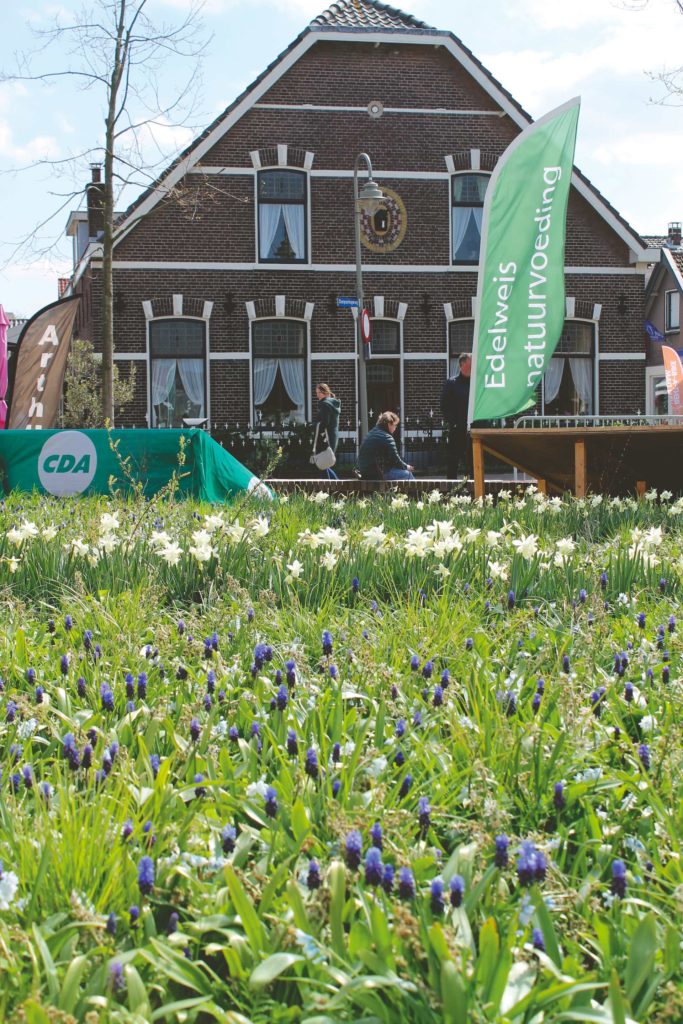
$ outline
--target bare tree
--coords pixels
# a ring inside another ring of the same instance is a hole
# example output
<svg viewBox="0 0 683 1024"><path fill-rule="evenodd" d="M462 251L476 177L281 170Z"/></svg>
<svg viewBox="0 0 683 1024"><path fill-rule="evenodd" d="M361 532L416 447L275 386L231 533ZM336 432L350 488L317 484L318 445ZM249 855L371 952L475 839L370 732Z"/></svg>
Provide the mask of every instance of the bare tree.
<svg viewBox="0 0 683 1024"><path fill-rule="evenodd" d="M683 104L683 66L656 71L648 71L647 74L649 78L664 87L664 95L650 101L662 105L678 105ZM629 11L639 12L644 10L651 5L652 0L621 0L620 6ZM683 0L667 0L667 3L683 15Z"/></svg>
<svg viewBox="0 0 683 1024"><path fill-rule="evenodd" d="M0 81L31 81L51 84L60 79L71 78L84 90L95 90L103 100L103 143L64 161L38 160L30 167L82 163L85 156L104 165L102 263L102 417L114 423L114 364L113 269L114 212L122 189L135 185L146 187L153 183L160 164L168 162L168 156L159 151L155 160L144 153L155 128L187 125L195 106L201 81L199 72L202 53L208 41L202 30L200 0L189 0L188 10L176 24L155 23L147 13L148 0L91 0L69 21L60 13L51 27L38 33L40 44L32 54L20 56L16 73L0 73ZM162 96L162 83L168 80L168 61L174 57L190 63L190 72L179 85L173 85L170 97ZM56 46L67 47L68 66L51 70L35 69ZM69 204L72 192L59 209Z"/></svg>

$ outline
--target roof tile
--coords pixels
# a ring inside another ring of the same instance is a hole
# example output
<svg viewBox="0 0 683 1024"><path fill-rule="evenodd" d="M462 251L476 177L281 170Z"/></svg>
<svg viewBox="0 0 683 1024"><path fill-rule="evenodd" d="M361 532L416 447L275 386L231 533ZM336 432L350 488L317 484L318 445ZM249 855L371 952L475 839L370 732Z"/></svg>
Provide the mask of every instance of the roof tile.
<svg viewBox="0 0 683 1024"><path fill-rule="evenodd" d="M431 28L427 24L393 7L375 0L337 0L325 11L310 22L310 28L323 27L339 27L360 29L425 30Z"/></svg>

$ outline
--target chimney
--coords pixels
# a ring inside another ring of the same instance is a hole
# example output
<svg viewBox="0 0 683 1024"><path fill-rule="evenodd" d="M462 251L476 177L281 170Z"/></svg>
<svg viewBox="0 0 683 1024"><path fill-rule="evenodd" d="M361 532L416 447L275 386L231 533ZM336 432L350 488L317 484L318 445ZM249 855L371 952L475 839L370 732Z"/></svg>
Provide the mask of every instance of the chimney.
<svg viewBox="0 0 683 1024"><path fill-rule="evenodd" d="M677 247L681 246L682 234L681 222L671 222L668 226L668 244L672 247Z"/></svg>
<svg viewBox="0 0 683 1024"><path fill-rule="evenodd" d="M104 185L101 180L101 166L94 163L91 167L92 178L86 187L86 192L88 219L88 234L91 239L96 239L104 229Z"/></svg>

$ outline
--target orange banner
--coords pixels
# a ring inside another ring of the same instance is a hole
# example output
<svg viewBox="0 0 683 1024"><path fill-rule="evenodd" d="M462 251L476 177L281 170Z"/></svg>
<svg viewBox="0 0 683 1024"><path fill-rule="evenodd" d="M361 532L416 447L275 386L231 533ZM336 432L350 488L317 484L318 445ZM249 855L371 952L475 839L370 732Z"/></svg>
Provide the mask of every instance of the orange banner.
<svg viewBox="0 0 683 1024"><path fill-rule="evenodd" d="M673 415L683 415L683 368L679 355L672 347L662 346L663 357L669 404L669 413Z"/></svg>
<svg viewBox="0 0 683 1024"><path fill-rule="evenodd" d="M75 318L80 298L76 296L53 303L39 311L24 327L17 347L16 364L8 424L10 429L48 429L56 426L66 363Z"/></svg>

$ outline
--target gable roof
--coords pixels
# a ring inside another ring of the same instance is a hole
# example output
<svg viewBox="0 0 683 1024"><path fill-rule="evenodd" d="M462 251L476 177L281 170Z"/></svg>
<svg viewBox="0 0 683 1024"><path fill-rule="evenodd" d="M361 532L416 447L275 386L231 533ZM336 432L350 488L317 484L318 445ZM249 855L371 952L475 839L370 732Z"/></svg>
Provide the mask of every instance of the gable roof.
<svg viewBox="0 0 683 1024"><path fill-rule="evenodd" d="M209 150L312 45L322 38L356 41L360 35L366 42L380 42L389 35L401 35L401 43L410 41L425 45L435 38L485 90L520 129L527 127L534 120L453 32L434 29L410 15L377 0L337 0L328 9L314 19L293 41L173 162L159 178L130 205L117 223L115 244L127 234ZM572 184L641 260L645 258L646 242L605 198L586 176L575 167L572 176Z"/></svg>
<svg viewBox="0 0 683 1024"><path fill-rule="evenodd" d="M372 0L338 0L325 11L311 21L309 28L317 26L355 28L378 28L396 30L404 30L425 29L429 31L436 31L424 22L389 5Z"/></svg>

